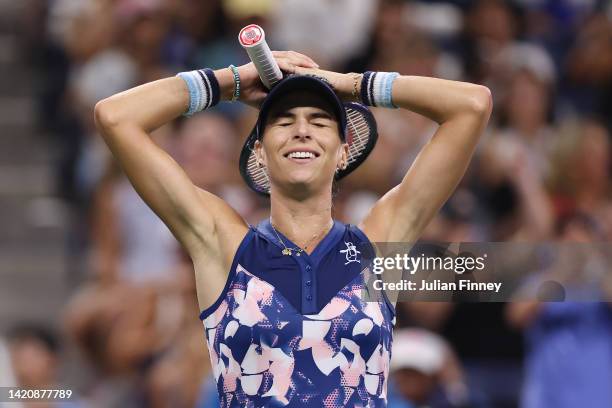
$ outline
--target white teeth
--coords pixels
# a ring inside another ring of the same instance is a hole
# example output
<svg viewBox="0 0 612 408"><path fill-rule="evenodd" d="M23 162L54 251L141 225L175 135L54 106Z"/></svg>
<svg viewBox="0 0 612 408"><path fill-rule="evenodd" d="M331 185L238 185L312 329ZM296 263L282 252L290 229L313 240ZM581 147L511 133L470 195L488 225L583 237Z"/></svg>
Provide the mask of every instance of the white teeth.
<svg viewBox="0 0 612 408"><path fill-rule="evenodd" d="M315 157L314 153L310 152L305 152L301 151L303 152L293 152L288 155L289 158L313 158Z"/></svg>

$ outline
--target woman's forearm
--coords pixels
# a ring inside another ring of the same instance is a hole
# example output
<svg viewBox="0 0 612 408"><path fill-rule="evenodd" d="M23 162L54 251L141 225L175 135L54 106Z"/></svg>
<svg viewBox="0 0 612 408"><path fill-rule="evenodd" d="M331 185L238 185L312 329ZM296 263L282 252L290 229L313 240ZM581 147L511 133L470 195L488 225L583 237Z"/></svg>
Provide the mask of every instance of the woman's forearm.
<svg viewBox="0 0 612 408"><path fill-rule="evenodd" d="M103 129L109 129L123 125L134 125L144 130L148 133L179 116L186 111L189 101L189 94L184 81L178 77L171 77L144 84L112 96L99 102L95 108L95 116L97 124Z"/></svg>
<svg viewBox="0 0 612 408"><path fill-rule="evenodd" d="M178 117L187 110L189 103L189 93L186 83L179 77L170 77L144 84L112 96L98 103L95 109L96 122L104 128L111 128L118 125L125 124L136 125L148 133ZM221 88L221 99L231 99L234 84L231 72L227 69L222 69L214 72Z"/></svg>
<svg viewBox="0 0 612 408"><path fill-rule="evenodd" d="M492 105L492 99L489 89L483 86L465 82L460 82L428 77L400 75L394 81L392 87L392 101L394 105L423 115L441 124L456 117L468 115L474 117L479 117L484 124L490 113ZM321 70L303 69L303 73L313 73L323 76L331 82L342 99L351 101L362 102L360 95L362 95L361 88L363 79L362 75L352 73L344 74Z"/></svg>
<svg viewBox="0 0 612 408"><path fill-rule="evenodd" d="M400 76L394 81L392 93L393 103L397 106L423 115L441 124L457 116L466 114L488 116L492 105L490 91L486 87L469 83L427 77L407 76Z"/></svg>

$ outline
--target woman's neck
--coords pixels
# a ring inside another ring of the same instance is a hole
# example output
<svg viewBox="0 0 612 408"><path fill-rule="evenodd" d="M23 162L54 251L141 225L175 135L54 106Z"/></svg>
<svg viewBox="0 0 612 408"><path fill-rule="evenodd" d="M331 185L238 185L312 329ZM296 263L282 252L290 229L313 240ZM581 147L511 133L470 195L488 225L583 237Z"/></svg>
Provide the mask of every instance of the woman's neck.
<svg viewBox="0 0 612 408"><path fill-rule="evenodd" d="M332 205L331 196L327 197L319 195L308 198L304 200L296 200L288 197L277 195L271 196L271 222L274 228L283 234L297 245L301 247L308 243L308 249L314 248L330 229L332 224L331 207Z"/></svg>

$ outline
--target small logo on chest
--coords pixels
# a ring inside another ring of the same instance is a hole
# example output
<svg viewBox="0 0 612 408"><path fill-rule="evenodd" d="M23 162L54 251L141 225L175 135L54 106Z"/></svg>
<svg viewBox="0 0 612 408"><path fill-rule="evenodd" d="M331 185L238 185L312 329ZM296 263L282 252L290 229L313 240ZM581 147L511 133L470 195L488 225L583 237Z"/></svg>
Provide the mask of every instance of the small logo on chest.
<svg viewBox="0 0 612 408"><path fill-rule="evenodd" d="M354 262L360 263L360 259L358 259L358 257L360 253L352 242L344 242L346 246L346 249L338 251L341 253L345 253L346 260L345 265Z"/></svg>

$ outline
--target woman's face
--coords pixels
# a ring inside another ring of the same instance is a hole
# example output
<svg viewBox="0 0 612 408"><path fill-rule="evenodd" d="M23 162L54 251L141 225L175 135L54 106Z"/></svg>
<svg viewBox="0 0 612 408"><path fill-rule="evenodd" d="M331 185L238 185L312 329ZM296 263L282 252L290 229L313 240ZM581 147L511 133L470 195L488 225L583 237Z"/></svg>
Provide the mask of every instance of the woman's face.
<svg viewBox="0 0 612 408"><path fill-rule="evenodd" d="M513 78L506 105L509 121L511 126L521 129L527 127L539 127L545 124L546 120L546 116L549 108L548 91L547 86L532 75L525 72L520 72Z"/></svg>
<svg viewBox="0 0 612 408"><path fill-rule="evenodd" d="M320 191L330 191L336 169L346 163L349 146L340 139L338 121L334 116L332 107L323 99L315 94L305 93L293 93L284 97L271 109L266 122L262 141L256 143L257 154L260 161L267 169L271 184L271 190L280 189L294 196L305 196Z"/></svg>
<svg viewBox="0 0 612 408"><path fill-rule="evenodd" d="M578 147L575 152L575 165L574 163L576 182L584 186L585 184L605 186L609 177L610 161L610 145L608 131L602 126L595 123L587 123L584 128Z"/></svg>

